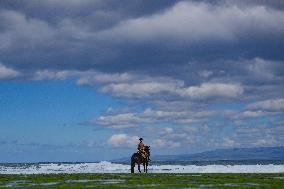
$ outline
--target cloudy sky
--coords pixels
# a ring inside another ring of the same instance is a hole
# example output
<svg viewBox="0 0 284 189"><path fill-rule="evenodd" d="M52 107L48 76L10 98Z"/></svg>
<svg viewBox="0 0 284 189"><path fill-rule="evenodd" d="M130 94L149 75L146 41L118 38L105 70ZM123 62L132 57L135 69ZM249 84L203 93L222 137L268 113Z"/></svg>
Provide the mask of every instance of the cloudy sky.
<svg viewBox="0 0 284 189"><path fill-rule="evenodd" d="M220 148L268 146L284 146L284 4L282 0L252 0L248 1L228 0L181 1L165 0L158 1L130 0L120 1L112 0L29 0L25 1L9 0L0 0L0 149L1 153L0 162L63 161L98 161L130 156L135 150L139 137L143 137L152 150L152 154L185 154Z"/></svg>

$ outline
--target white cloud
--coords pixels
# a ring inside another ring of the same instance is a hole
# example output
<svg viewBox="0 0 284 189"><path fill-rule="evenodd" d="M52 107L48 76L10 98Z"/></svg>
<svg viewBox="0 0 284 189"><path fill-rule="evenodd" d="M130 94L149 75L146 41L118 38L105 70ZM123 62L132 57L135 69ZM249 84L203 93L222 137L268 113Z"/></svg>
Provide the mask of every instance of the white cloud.
<svg viewBox="0 0 284 189"><path fill-rule="evenodd" d="M232 145L227 145L227 146L232 147L232 146L239 147L246 147L249 145L250 147L261 146L282 145L283 141L283 127L281 126L276 126L272 127L267 125L255 125L257 124L250 125L246 123L240 125L235 128L235 132L233 134L230 138L226 137L224 142L227 142Z"/></svg>
<svg viewBox="0 0 284 189"><path fill-rule="evenodd" d="M105 73L94 70L79 71L77 70L64 70L58 71L60 70L53 70L46 69L42 70L38 70L33 73L32 79L37 80L57 80L55 79L63 80L68 79L72 77L74 77L78 78L76 84L80 85L84 85L95 86L98 84L106 84L112 82L116 83L125 82L130 80L135 77L134 76L128 73Z"/></svg>
<svg viewBox="0 0 284 189"><path fill-rule="evenodd" d="M150 108L146 108L148 109L145 109L143 113L143 117L159 119L171 119L181 117L187 116L189 113L190 112L182 111L168 111L158 110L154 110Z"/></svg>
<svg viewBox="0 0 284 189"><path fill-rule="evenodd" d="M165 147L166 143L166 141L161 139L157 139L153 141L155 143L151 144L158 147Z"/></svg>
<svg viewBox="0 0 284 189"><path fill-rule="evenodd" d="M273 111L274 112L264 110L248 109L243 109L245 110L237 111L224 111L223 114L227 117L234 120L234 122L238 125L245 123L247 119L255 119L263 117L271 117L276 116L281 114L281 112Z"/></svg>
<svg viewBox="0 0 284 189"><path fill-rule="evenodd" d="M167 128L163 128L163 132L167 134L173 133L174 129L173 131L173 128L165 127Z"/></svg>
<svg viewBox="0 0 284 189"><path fill-rule="evenodd" d="M177 122L178 124L185 125L190 125L199 121L201 120L197 120L192 118L181 118L183 119L178 119Z"/></svg>
<svg viewBox="0 0 284 189"><path fill-rule="evenodd" d="M203 70L199 72L199 75L204 78L208 78L213 75L213 71L205 70Z"/></svg>
<svg viewBox="0 0 284 189"><path fill-rule="evenodd" d="M229 148L236 146L236 144L237 144L235 140L231 139L232 138L225 137L224 140L224 144L222 144L226 147L231 147Z"/></svg>
<svg viewBox="0 0 284 189"><path fill-rule="evenodd" d="M267 115L265 112L261 111L245 111L241 113L241 116L245 118L253 118Z"/></svg>
<svg viewBox="0 0 284 189"><path fill-rule="evenodd" d="M136 127L140 125L147 124L166 123L170 123L182 125L190 125L193 123L198 123L207 121L212 116L216 115L216 112L212 111L196 111L198 110L192 111L186 110L180 111L167 111L147 108L142 112L121 112L112 110L112 112L108 115L103 115L96 118L92 120L87 122L88 123L95 126L103 126L112 128L117 129L122 129ZM174 130L171 128L166 128L160 131L163 133L169 133Z"/></svg>
<svg viewBox="0 0 284 189"><path fill-rule="evenodd" d="M122 73L120 74L117 73L113 74L99 74L95 76L96 81L101 82L121 82L128 81L133 78L132 77L130 74L126 73Z"/></svg>
<svg viewBox="0 0 284 189"><path fill-rule="evenodd" d="M281 99L273 99L261 101L253 103L252 103L248 105L247 106L248 109L259 109L270 110L275 111L284 110L284 99L280 98Z"/></svg>
<svg viewBox="0 0 284 189"><path fill-rule="evenodd" d="M243 7L226 5L222 6L215 6L211 4L203 3L197 3L186 1L177 3L175 6L161 13L155 14L151 16L136 18L128 20L122 22L111 30L108 30L101 33L102 37L121 40L130 39L134 41L141 41L159 39L163 38L170 39L176 39L193 41L208 40L233 40L248 32L283 32L281 26L284 25L284 13L280 11L269 9L263 6L253 6Z"/></svg>
<svg viewBox="0 0 284 189"><path fill-rule="evenodd" d="M180 112L186 110L191 110L193 106L194 102L190 101L187 98L186 100L182 99L175 99L170 101L166 99L165 99L158 98L151 101L152 106L156 108L157 109L165 111L173 111Z"/></svg>
<svg viewBox="0 0 284 189"><path fill-rule="evenodd" d="M50 80L55 79L63 80L73 78L77 78L76 84L81 85L86 85L98 88L101 92L108 93L116 96L140 98L147 97L154 95L174 95L182 97L187 97L195 99L205 99L211 97L237 97L243 94L244 90L240 84L236 84L212 82L207 82L203 83L199 86L185 86L184 81L175 79L168 77L151 77L143 75L126 73L105 73L94 70L79 71L75 70L60 70L62 71L54 70L45 69L41 70L38 70L29 75L26 75L27 79L40 80ZM20 74L16 71L0 64L0 77L3 78L15 77Z"/></svg>
<svg viewBox="0 0 284 189"><path fill-rule="evenodd" d="M109 144L116 145L116 146L119 145L127 140L128 136L127 134L115 134L111 136L108 141Z"/></svg>
<svg viewBox="0 0 284 189"><path fill-rule="evenodd" d="M39 46L48 44L48 40L52 39L56 32L54 28L50 27L50 25L42 20L31 18L28 19L25 15L15 11L1 9L0 12L1 21L5 26L6 30L0 33L0 49L5 50L13 48L18 48L18 46L24 47L32 44L33 46L37 45Z"/></svg>
<svg viewBox="0 0 284 189"><path fill-rule="evenodd" d="M146 120L141 120L141 118L137 116L137 115L133 113L128 112L126 113L119 113L112 115L110 115L100 116L95 119L90 121L89 123L93 125L98 125L110 127L118 129L134 127L138 126L136 125Z"/></svg>
<svg viewBox="0 0 284 189"><path fill-rule="evenodd" d="M77 82L77 84L82 85L94 85L98 83L104 83L115 82L113 83L125 82L130 80L134 77L131 74L127 73L116 73L110 74L98 72L87 72L89 73L80 74L80 78Z"/></svg>
<svg viewBox="0 0 284 189"><path fill-rule="evenodd" d="M39 70L35 72L32 79L37 80L63 80L67 79L71 77L77 76L81 74L79 71L71 71L65 70L61 71L57 71L45 69L43 70Z"/></svg>
<svg viewBox="0 0 284 189"><path fill-rule="evenodd" d="M183 97L189 97L195 99L205 99L209 97L237 97L243 94L244 90L240 84L220 83L203 83L199 86L188 86L190 87L185 86L183 81L179 80L175 80L171 78L155 78L155 77L144 79L138 79L134 80L134 76L132 81L119 83L113 83L104 85L101 89L101 91L106 93L110 93L117 96L130 97L146 97L157 94L157 95L161 94L166 95L175 95Z"/></svg>
<svg viewBox="0 0 284 189"><path fill-rule="evenodd" d="M19 76L20 76L20 72L17 71L11 68L9 68L4 65L0 63L0 79L8 79L15 78Z"/></svg>
<svg viewBox="0 0 284 189"><path fill-rule="evenodd" d="M220 96L225 97L238 97L243 94L244 90L242 86L238 84L234 84L216 83L204 83L199 86L194 86L186 88L183 89L179 91L180 94L184 96L188 96L194 98L203 98Z"/></svg>
<svg viewBox="0 0 284 189"><path fill-rule="evenodd" d="M171 141L163 139L156 139L154 140L153 140L151 144L154 147L159 148L163 147L162 148L164 147L169 148L177 148L181 146L181 143L176 141Z"/></svg>
<svg viewBox="0 0 284 189"><path fill-rule="evenodd" d="M253 75L259 79L261 79L270 80L275 79L275 75L273 73L271 69L273 68L273 63L276 64L272 61L268 61L260 58L256 58L248 62L248 69Z"/></svg>
<svg viewBox="0 0 284 189"><path fill-rule="evenodd" d="M111 93L115 95L121 96L132 97L139 97L148 96L152 94L156 94L164 92L172 92L176 90L176 89L180 84L179 82L169 81L170 82L158 81L139 81L131 83L126 83L110 84L103 87L102 87L101 91Z"/></svg>
<svg viewBox="0 0 284 189"><path fill-rule="evenodd" d="M133 121L137 119L134 113L123 113L119 114L106 116L100 116L98 119L99 123L101 121L102 124L106 119L109 119L107 120L113 122L111 123L123 122L131 120Z"/></svg>
<svg viewBox="0 0 284 189"><path fill-rule="evenodd" d="M123 134L115 134L110 137L107 142L109 142L107 143L114 146L118 146L124 144L125 144L129 146L135 146L139 138L138 136L130 136L126 134L122 133Z"/></svg>

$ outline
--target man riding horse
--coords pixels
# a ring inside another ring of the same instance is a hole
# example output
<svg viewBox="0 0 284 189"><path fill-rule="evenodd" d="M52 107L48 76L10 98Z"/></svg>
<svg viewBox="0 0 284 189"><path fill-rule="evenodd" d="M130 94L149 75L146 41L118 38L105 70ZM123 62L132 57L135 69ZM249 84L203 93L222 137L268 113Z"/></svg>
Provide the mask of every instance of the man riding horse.
<svg viewBox="0 0 284 189"><path fill-rule="evenodd" d="M145 147L143 143L143 138L140 138L139 141L140 141L137 147L138 153L140 153L141 154L143 158L150 160L149 155L145 150Z"/></svg>
<svg viewBox="0 0 284 189"><path fill-rule="evenodd" d="M137 147L137 149L138 151L131 156L131 173L134 173L134 168L136 163L138 165L138 169L140 173L141 172L140 168L140 164L143 164L144 170L144 172L148 173L147 172L148 168L148 163L150 160L150 146L144 146L143 142L143 138L140 138L139 141L140 141Z"/></svg>

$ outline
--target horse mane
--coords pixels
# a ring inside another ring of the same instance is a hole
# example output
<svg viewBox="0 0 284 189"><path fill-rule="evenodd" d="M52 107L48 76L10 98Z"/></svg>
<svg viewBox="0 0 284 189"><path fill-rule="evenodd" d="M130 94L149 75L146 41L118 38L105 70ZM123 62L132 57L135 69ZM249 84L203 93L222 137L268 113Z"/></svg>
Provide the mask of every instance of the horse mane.
<svg viewBox="0 0 284 189"><path fill-rule="evenodd" d="M150 146L144 146L144 149L149 156L150 156Z"/></svg>

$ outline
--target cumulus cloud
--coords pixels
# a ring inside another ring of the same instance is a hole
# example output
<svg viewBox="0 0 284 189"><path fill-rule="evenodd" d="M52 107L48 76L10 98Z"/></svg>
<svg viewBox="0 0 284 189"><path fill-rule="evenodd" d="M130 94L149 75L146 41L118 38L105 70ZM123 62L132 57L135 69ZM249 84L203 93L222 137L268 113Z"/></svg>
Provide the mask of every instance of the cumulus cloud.
<svg viewBox="0 0 284 189"><path fill-rule="evenodd" d="M109 144L118 145L123 142L127 140L126 139L129 137L125 134L116 134L112 135L108 141Z"/></svg>
<svg viewBox="0 0 284 189"><path fill-rule="evenodd" d="M150 16L132 19L122 22L117 26L110 30L105 31L102 34L112 38L121 39L130 39L136 41L154 40L162 38L168 39L170 38L182 40L196 41L205 40L223 40L227 41L235 40L243 35L247 32L261 32L268 33L272 32L279 33L283 33L283 28L280 26L284 24L284 15L282 11L270 10L263 6L250 6L245 8L236 6L218 6L206 3L196 3L188 1L184 1L176 4L176 5L162 13L156 14Z"/></svg>
<svg viewBox="0 0 284 189"><path fill-rule="evenodd" d="M135 127L139 124L143 122L145 122L145 119L144 121L134 113L126 112L128 113L120 113L112 115L110 115L100 116L93 120L89 121L89 124L103 126L111 127L117 129L128 128Z"/></svg>
<svg viewBox="0 0 284 189"><path fill-rule="evenodd" d="M141 81L143 82L132 83L128 83L110 84L103 87L102 87L101 91L104 92L108 92L118 96L135 97L148 96L152 94L156 94L164 92L170 92L176 88L176 84L174 83L166 83L151 81Z"/></svg>
<svg viewBox="0 0 284 189"><path fill-rule="evenodd" d="M208 70L203 70L199 72L199 74L201 77L208 78L213 75L213 72Z"/></svg>
<svg viewBox="0 0 284 189"><path fill-rule="evenodd" d="M11 10L0 9L0 15L1 19L0 26L5 29L0 35L0 49L3 51L8 51L19 48L23 47L30 47L30 45L36 46L40 46L48 44L48 40L53 39L53 34L54 36L56 31L45 22L41 20L32 18L27 18L24 14ZM22 44L18 46L19 42Z"/></svg>
<svg viewBox="0 0 284 189"><path fill-rule="evenodd" d="M36 80L64 80L77 75L80 75L80 72L74 71L56 71L45 69L43 70L39 70L34 73L31 79Z"/></svg>
<svg viewBox="0 0 284 189"><path fill-rule="evenodd" d="M156 139L152 141L152 146L157 148L161 148L165 147L170 148L177 148L181 146L181 143L176 141L169 141L162 139Z"/></svg>
<svg viewBox="0 0 284 189"><path fill-rule="evenodd" d="M253 103L247 105L247 108L250 109L261 109L275 111L284 110L284 99L268 99L270 100L266 100Z"/></svg>
<svg viewBox="0 0 284 189"><path fill-rule="evenodd" d="M122 133L123 134L113 134L108 140L108 144L115 146L119 146L123 144L125 144L129 146L137 145L136 144L139 138L138 136L130 136L126 134Z"/></svg>
<svg viewBox="0 0 284 189"><path fill-rule="evenodd" d="M279 10L283 10L284 6L284 4L282 0L272 0L268 1L264 0L252 0L248 1L238 0L219 0L221 1L216 1L222 4L236 5L245 6L250 6L257 5L266 6L279 9Z"/></svg>
<svg viewBox="0 0 284 189"><path fill-rule="evenodd" d="M199 86L186 86L185 81L179 80L169 77L150 77L146 75L125 73L105 73L94 70L79 71L75 70L56 70L45 69L41 70L38 70L33 73L26 74L26 79L39 80L64 80L72 78L77 78L76 84L81 85L88 85L97 88L102 92L111 94L117 96L138 98L136 97L149 97L153 95L163 95L168 96L172 95L180 97L189 97L195 99L204 99L212 97L224 97L233 98L242 95L244 91L243 87L239 84L208 82L203 83ZM8 68L1 64L2 75L6 77L10 76L13 77L19 76L19 72Z"/></svg>
<svg viewBox="0 0 284 189"><path fill-rule="evenodd" d="M234 84L216 83L204 83L199 86L194 86L186 88L180 91L180 92L182 95L187 96L194 98L205 98L214 96L233 97L237 97L243 94L244 90L242 86L238 84Z"/></svg>
<svg viewBox="0 0 284 189"><path fill-rule="evenodd" d="M91 85L99 82L101 83L118 82L123 82L131 80L134 77L130 74L126 73L113 73L115 74L99 73L100 72L87 76L86 75L86 74L80 78L77 83L81 85Z"/></svg>
<svg viewBox="0 0 284 189"><path fill-rule="evenodd" d="M259 111L244 111L243 113L242 111L242 116L246 118L249 117L253 117L251 118L258 117L266 115L265 112Z"/></svg>
<svg viewBox="0 0 284 189"><path fill-rule="evenodd" d="M261 109L250 109L246 108L238 111L228 110L223 112L226 117L233 120L237 123L241 123L245 122L249 120L255 119L268 118L273 119L273 118L282 114L284 113L280 111L269 111Z"/></svg>
<svg viewBox="0 0 284 189"><path fill-rule="evenodd" d="M253 147L258 146L268 146L279 145L283 143L283 135L279 133L283 133L283 127L278 126L276 127L271 127L265 124L261 125L248 125L244 124L246 125L240 125L236 127L235 131L230 137L226 138L225 137L225 141L229 142L231 148L233 146L232 145L236 147L244 147L248 145L248 144Z"/></svg>
<svg viewBox="0 0 284 189"><path fill-rule="evenodd" d="M97 69L111 71L118 69L123 72L133 69L144 69L151 66L159 71L169 63L176 62L183 64L192 58L197 59L203 59L205 52L207 57L223 58L225 51L228 58L236 58L235 54L242 54L244 50L246 57L267 56L266 51L272 48L276 50L270 52L270 57L281 57L282 51L277 49L282 41L277 38L283 35L284 16L283 11L264 5L254 4L247 6L241 6L231 3L225 4L206 1L199 2L185 1L178 1L169 3L163 2L155 5L144 2L142 7L140 1L131 1L123 6L119 3L111 2L86 1L78 3L69 3L66 7L59 3L44 2L36 3L32 2L22 3L13 1L9 2L2 2L0 13L1 20L0 25L3 29L0 33L0 47L3 61L21 68L26 67L35 69L44 68L58 69L67 68L84 70L89 69ZM148 66L137 66L137 62ZM157 53L153 53L154 44ZM250 44L257 44L253 49ZM216 50L212 51L212 44ZM262 44L258 44L261 38ZM271 56L274 52L276 56Z"/></svg>
<svg viewBox="0 0 284 189"><path fill-rule="evenodd" d="M165 128L163 128L162 133L170 134L173 133L174 129L173 131L173 128L167 127Z"/></svg>
<svg viewBox="0 0 284 189"><path fill-rule="evenodd" d="M96 126L103 126L107 128L122 129L131 128L135 128L142 125L146 124L146 125L150 124L151 125L161 123L165 124L166 123L171 124L186 125L190 125L194 123L206 122L210 118L215 115L216 115L216 111L192 111L188 110L172 111L160 110L147 108L142 112L121 112L117 111L116 113L112 113L109 115L105 115L99 116L94 119L87 122L89 124ZM172 132L172 128L166 128L161 131L163 133L168 133Z"/></svg>
<svg viewBox="0 0 284 189"><path fill-rule="evenodd" d="M184 82L179 80L175 80L170 78L164 78L161 80L153 77L147 80L140 80L134 81L127 83L124 82L120 83L113 83L106 85L101 88L101 91L104 92L113 94L117 96L132 97L146 97L151 95L160 94L169 94L184 97L189 97L195 99L205 99L211 97L229 97L227 98L237 97L243 94L244 90L240 84L220 83L203 83L199 86L191 86L189 87L185 86Z"/></svg>
<svg viewBox="0 0 284 189"><path fill-rule="evenodd" d="M56 70L45 69L41 70L38 70L33 73L32 74L27 76L27 79L38 80L64 80L72 78L77 78L76 84L80 85L84 85L95 86L98 84L110 83L111 82L117 83L124 82L131 80L134 76L128 73L105 73L94 70L93 69L84 71L74 70Z"/></svg>
<svg viewBox="0 0 284 189"><path fill-rule="evenodd" d="M124 133L119 133L121 134L114 134L109 138L107 142L109 145L116 146L126 145L130 147L135 147L140 137L136 136L132 136ZM147 144L149 143L153 147L159 148L163 147L174 148L179 148L181 145L180 141L168 140L164 138L157 138L155 139L151 139L147 140Z"/></svg>
<svg viewBox="0 0 284 189"><path fill-rule="evenodd" d="M216 135L220 134L222 132L222 128L218 128L218 132L215 132L216 128L211 128L205 124L206 125L198 125L171 127L166 127L162 128L158 127L147 127L142 129L148 133L146 142L151 144L151 147L162 150L164 152L168 152L170 148L179 149L181 154L186 152L189 153L203 146L203 147L207 145L209 146L218 141L218 136L216 139ZM207 144L208 140L213 142L211 144Z"/></svg>
<svg viewBox="0 0 284 189"><path fill-rule="evenodd" d="M108 83L105 85L100 89L102 92L110 93L117 96L130 97L146 97L157 94L175 94L177 89L183 87L184 83L183 81L174 79L169 77L153 77L137 74L139 75L133 76L132 76L131 80L129 80L125 82L112 82Z"/></svg>
<svg viewBox="0 0 284 189"><path fill-rule="evenodd" d="M20 76L20 72L18 72L18 71L8 67L7 68L4 64L3 66L0 62L0 79L12 79L17 77Z"/></svg>
<svg viewBox="0 0 284 189"><path fill-rule="evenodd" d="M148 118L164 119L168 119L170 120L174 118L183 117L189 114L189 112L183 111L170 111L158 110L154 110L150 108L146 108L148 109L145 109L143 113L143 117Z"/></svg>
<svg viewBox="0 0 284 189"><path fill-rule="evenodd" d="M247 68L250 74L254 77L260 81L271 81L281 79L279 75L279 70L277 69L280 69L282 62L265 60L257 57L256 58L244 62L246 65L247 63Z"/></svg>

